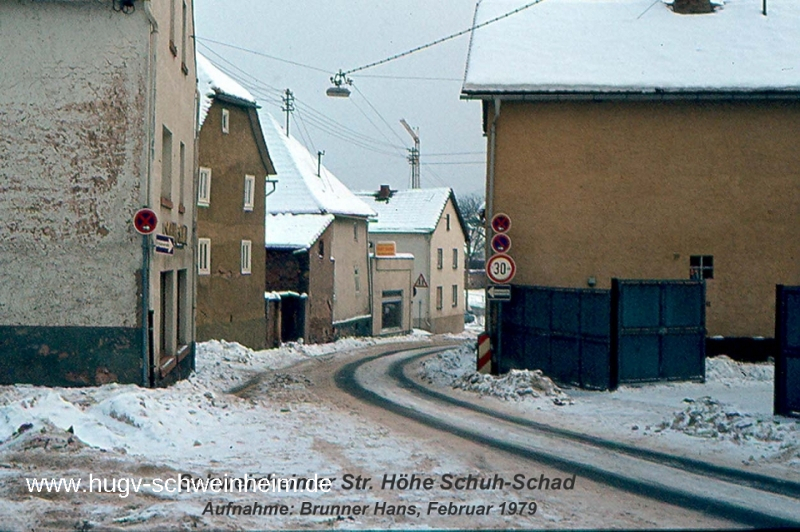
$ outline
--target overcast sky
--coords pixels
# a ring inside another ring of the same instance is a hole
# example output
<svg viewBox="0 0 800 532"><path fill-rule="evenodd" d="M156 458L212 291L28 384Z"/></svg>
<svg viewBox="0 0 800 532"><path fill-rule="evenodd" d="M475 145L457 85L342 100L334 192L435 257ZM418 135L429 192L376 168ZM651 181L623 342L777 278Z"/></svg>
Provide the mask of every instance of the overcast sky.
<svg viewBox="0 0 800 532"><path fill-rule="evenodd" d="M459 99L467 51L469 34L380 66L351 74L354 85L349 100L324 96L331 76L341 69L346 71L379 61L462 30L471 26L475 3L471 0L408 0L388 2L369 0L195 0L197 50L253 92L263 109L284 124L280 97L286 88L292 89L297 101L289 131L313 152L324 151L323 163L353 190L376 189L383 183L402 190L410 186L410 167L406 157L414 141L400 123L401 117L418 130L421 141L421 181L423 187L452 186L458 195L484 192L486 144L481 131L481 103ZM281 61L211 42L216 41L285 60Z"/></svg>

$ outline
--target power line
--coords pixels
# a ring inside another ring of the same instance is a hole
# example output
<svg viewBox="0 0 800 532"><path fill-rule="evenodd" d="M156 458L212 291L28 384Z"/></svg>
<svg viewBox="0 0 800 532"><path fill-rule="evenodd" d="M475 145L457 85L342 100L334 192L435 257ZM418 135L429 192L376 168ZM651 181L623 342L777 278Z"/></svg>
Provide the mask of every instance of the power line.
<svg viewBox="0 0 800 532"><path fill-rule="evenodd" d="M301 107L309 110L310 115L306 115L305 119L318 129L347 142L368 150L387 155L400 156L396 153L391 153L383 149L377 149L377 145L399 150L404 150L404 148L390 143L385 143L356 131L328 117L310 106L295 98L295 103L302 103ZM218 64L214 65L223 72L241 83L263 101L267 101L280 107L283 103L283 91L264 82L238 67L207 46L203 45L221 61L229 65L251 81L245 81L225 68ZM314 144L306 128L307 139L303 139L306 144ZM264 86L273 94L264 93Z"/></svg>
<svg viewBox="0 0 800 532"><path fill-rule="evenodd" d="M329 71L321 68L274 56L265 53L219 41L214 40L207 38L199 37L195 35L195 40L208 42L256 55L271 59L277 61L312 70L325 73L329 73Z"/></svg>
<svg viewBox="0 0 800 532"><path fill-rule="evenodd" d="M364 75L359 77L362 78L392 79L404 80L427 81L436 81L459 82L459 83L464 82L462 78L433 77L415 76L406 76L384 75Z"/></svg>
<svg viewBox="0 0 800 532"><path fill-rule="evenodd" d="M471 152L455 152L443 153L445 152L439 153L426 153L426 157L449 156L472 155L485 155L485 151L473 151Z"/></svg>
<svg viewBox="0 0 800 532"><path fill-rule="evenodd" d="M454 162L441 162L421 163L425 166L438 165L471 165L476 164L485 165L487 161L474 161L458 162L452 161Z"/></svg>
<svg viewBox="0 0 800 532"><path fill-rule="evenodd" d="M391 132L399 139L401 143L404 143L403 139L399 136L378 111L360 90L356 85L352 85L356 91L367 103L370 107L378 116L384 123Z"/></svg>
<svg viewBox="0 0 800 532"><path fill-rule="evenodd" d="M414 48L402 53L394 55L388 58L345 71L339 73L343 76L368 69L395 60L453 39L513 15L531 7L543 1L544 0L536 0L504 14L479 24L458 32Z"/></svg>

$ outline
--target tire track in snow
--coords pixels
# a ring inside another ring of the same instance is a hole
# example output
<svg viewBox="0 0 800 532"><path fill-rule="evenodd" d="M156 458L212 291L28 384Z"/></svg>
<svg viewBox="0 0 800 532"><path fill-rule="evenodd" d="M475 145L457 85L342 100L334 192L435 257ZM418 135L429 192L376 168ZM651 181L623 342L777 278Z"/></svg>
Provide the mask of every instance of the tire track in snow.
<svg viewBox="0 0 800 532"><path fill-rule="evenodd" d="M588 436L508 415L452 398L416 383L405 375L404 368L418 359L444 351L449 347L418 348L389 351L347 364L334 376L337 386L354 397L429 426L560 470L658 501L757 527L800 527L800 485L763 476Z"/></svg>

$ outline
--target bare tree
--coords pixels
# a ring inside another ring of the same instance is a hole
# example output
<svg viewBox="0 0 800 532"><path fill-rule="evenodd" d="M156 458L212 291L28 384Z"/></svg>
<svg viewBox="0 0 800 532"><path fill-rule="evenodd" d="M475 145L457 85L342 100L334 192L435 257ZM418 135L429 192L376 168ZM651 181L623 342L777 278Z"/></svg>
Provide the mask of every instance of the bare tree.
<svg viewBox="0 0 800 532"><path fill-rule="evenodd" d="M485 256L485 222L484 218L485 204L483 195L475 194L469 194L458 199L458 205L467 228L469 240L466 253L467 259L467 269L483 268L482 263Z"/></svg>

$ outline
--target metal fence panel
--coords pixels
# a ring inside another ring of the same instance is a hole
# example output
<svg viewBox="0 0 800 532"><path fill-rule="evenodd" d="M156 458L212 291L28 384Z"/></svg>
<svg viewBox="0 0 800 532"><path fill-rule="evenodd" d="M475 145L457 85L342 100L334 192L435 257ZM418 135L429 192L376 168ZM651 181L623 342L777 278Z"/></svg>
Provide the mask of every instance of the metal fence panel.
<svg viewBox="0 0 800 532"><path fill-rule="evenodd" d="M778 346L778 351L775 364L774 414L781 415L800 417L800 286L788 286L778 285L776 291L776 328L775 335Z"/></svg>
<svg viewBox="0 0 800 532"><path fill-rule="evenodd" d="M705 286L702 281L666 280L622 280L614 279L612 283L612 304L614 337L612 343L618 367L618 383L668 380L703 380L705 361Z"/></svg>
<svg viewBox="0 0 800 532"><path fill-rule="evenodd" d="M512 301L503 304L503 315L509 317L502 322L503 348L499 359L498 370L502 373L512 369L540 369L557 382L595 389L608 389L610 385L610 294L608 290L572 289L542 287L512 286Z"/></svg>

